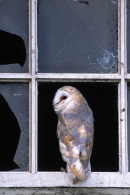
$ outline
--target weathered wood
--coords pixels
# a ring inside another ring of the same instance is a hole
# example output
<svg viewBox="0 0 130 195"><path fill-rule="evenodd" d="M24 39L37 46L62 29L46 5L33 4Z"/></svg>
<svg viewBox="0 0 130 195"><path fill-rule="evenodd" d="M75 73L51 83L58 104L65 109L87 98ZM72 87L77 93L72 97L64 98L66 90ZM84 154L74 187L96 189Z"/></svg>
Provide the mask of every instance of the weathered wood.
<svg viewBox="0 0 130 195"><path fill-rule="evenodd" d="M62 188L0 188L0 194L9 195L126 195L130 194L130 190L129 188L123 189L125 188L81 188Z"/></svg>
<svg viewBox="0 0 130 195"><path fill-rule="evenodd" d="M21 172L14 173L8 172L10 173L4 173L0 174L0 187L89 187L87 188L96 187L129 187L130 185L130 173L128 173L124 175L119 173L120 172L114 173L92 173L92 174L89 180L79 182L76 184L74 184L72 183L72 179L65 173L60 173L56 172L52 173L42 173L44 172L38 173L19 173Z"/></svg>

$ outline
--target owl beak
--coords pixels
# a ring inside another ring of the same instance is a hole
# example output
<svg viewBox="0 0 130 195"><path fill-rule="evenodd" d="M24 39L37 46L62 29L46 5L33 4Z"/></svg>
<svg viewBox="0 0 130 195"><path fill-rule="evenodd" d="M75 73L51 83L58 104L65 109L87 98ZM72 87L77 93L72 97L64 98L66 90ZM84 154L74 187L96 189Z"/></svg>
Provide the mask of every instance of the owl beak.
<svg viewBox="0 0 130 195"><path fill-rule="evenodd" d="M56 110L57 106L59 103L60 102L54 104L53 102L53 106L54 110Z"/></svg>

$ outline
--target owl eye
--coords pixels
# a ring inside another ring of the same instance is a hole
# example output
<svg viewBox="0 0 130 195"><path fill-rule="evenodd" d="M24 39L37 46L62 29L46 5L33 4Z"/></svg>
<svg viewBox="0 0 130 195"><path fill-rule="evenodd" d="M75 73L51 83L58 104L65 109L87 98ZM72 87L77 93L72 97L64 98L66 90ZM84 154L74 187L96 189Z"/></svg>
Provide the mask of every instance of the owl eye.
<svg viewBox="0 0 130 195"><path fill-rule="evenodd" d="M62 99L63 100L67 99L67 96L63 96Z"/></svg>
<svg viewBox="0 0 130 195"><path fill-rule="evenodd" d="M67 100L67 96L63 96L61 97L59 102L62 102L63 100L63 103L66 98Z"/></svg>

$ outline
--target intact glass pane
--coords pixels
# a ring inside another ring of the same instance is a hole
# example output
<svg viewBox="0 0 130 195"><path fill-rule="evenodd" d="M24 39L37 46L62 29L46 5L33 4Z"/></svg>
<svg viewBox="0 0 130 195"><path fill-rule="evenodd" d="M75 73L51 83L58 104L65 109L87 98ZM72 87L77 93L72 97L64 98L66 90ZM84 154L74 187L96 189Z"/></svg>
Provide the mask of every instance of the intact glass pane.
<svg viewBox="0 0 130 195"><path fill-rule="evenodd" d="M29 107L28 96L29 98L28 89L28 85L23 83L0 83L0 136L0 171L28 171L29 157L28 158L29 148L29 143L28 145L29 139Z"/></svg>
<svg viewBox="0 0 130 195"><path fill-rule="evenodd" d="M58 118L53 109L52 101L57 90L61 87L66 85L76 87L84 96L93 112L94 118L94 144L91 158L90 163L91 161L91 168L93 172L116 172L119 170L118 166L119 162L118 153L118 109L117 105L118 105L117 99L118 91L118 87L117 83L113 84L114 83L72 83L74 82L68 83L39 83L38 92L38 171L60 171L61 167L66 168L66 164L62 159L59 149L58 139L56 131ZM50 89L52 90L45 90Z"/></svg>
<svg viewBox="0 0 130 195"><path fill-rule="evenodd" d="M19 1L13 0L1 0L0 3L0 72L3 73L21 73L28 72L28 47L29 43L28 38L28 0L17 0Z"/></svg>
<svg viewBox="0 0 130 195"><path fill-rule="evenodd" d="M38 3L38 68L39 72L54 73L113 73L117 72L117 15L118 1L102 0L95 1L95 0L88 1L60 0L50 0L52 1L44 0L39 0Z"/></svg>

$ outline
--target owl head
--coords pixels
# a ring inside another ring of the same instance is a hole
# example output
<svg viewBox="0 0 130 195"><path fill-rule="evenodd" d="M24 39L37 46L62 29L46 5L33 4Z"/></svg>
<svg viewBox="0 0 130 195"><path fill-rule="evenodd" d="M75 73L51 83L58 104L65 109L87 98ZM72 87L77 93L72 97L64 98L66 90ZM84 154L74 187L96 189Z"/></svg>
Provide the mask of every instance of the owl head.
<svg viewBox="0 0 130 195"><path fill-rule="evenodd" d="M74 104L79 101L82 99L80 98L84 98L83 97L79 91L75 88L71 86L65 86L63 87L58 89L58 91L57 91L53 100L53 104L55 112L57 112L63 110L65 108L69 108L71 106L72 108L73 104Z"/></svg>

